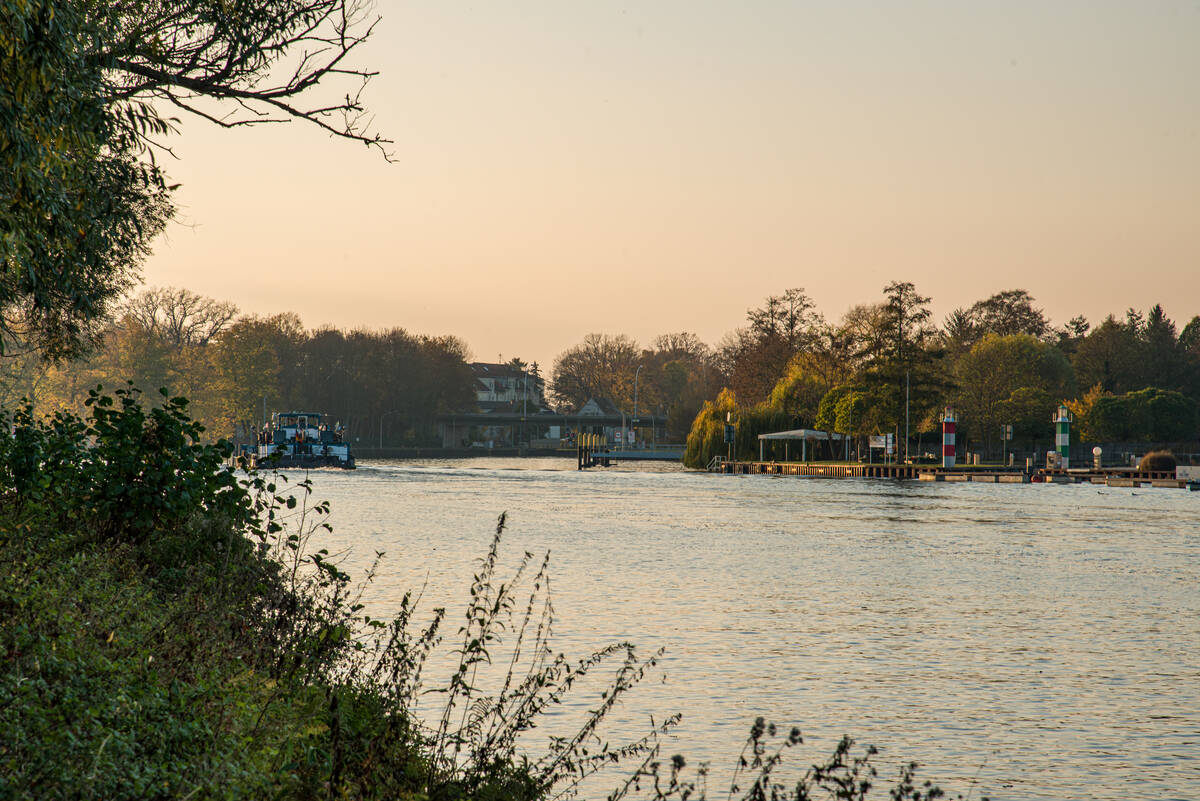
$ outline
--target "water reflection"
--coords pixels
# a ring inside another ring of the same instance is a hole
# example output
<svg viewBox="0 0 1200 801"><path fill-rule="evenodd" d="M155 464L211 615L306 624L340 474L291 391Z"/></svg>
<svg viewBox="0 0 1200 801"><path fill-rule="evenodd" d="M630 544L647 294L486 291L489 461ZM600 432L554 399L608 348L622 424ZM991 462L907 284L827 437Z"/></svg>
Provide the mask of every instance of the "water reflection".
<svg viewBox="0 0 1200 801"><path fill-rule="evenodd" d="M679 749L718 768L730 764L755 714L802 726L814 760L844 732L878 744L891 760L919 759L928 775L963 790L977 776L977 795L1005 798L1200 798L1200 526L1196 525L1200 496L1176 490L1098 491L1094 487L997 485L713 476L662 465L577 472L573 460L482 460L364 463L356 473L314 472L315 496L333 502L332 550L353 547L349 566L362 570L377 549L390 554L367 599L376 615L397 604L403 592L427 582L426 605L460 608L475 560L484 552L498 512L509 511L509 561L525 550L551 552L559 649L577 657L610 640L629 639L649 649L666 645L665 682L650 682L626 708L625 732L643 733L649 713L684 712Z"/></svg>

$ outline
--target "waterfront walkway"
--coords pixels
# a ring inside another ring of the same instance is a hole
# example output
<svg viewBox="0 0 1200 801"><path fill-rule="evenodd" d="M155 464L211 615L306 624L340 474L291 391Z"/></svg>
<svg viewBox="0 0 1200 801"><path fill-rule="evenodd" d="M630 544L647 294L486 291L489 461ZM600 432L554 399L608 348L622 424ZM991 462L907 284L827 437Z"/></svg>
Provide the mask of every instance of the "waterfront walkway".
<svg viewBox="0 0 1200 801"><path fill-rule="evenodd" d="M1182 488L1189 486L1187 480L1176 477L1174 471L1139 471L1133 468L1119 467L1092 469L1041 469L1029 474L1019 467L971 466L944 468L933 465L824 463L797 462L734 461L715 460L710 472L746 475L782 475L814 477L911 479L939 482L1032 483L1060 484L1069 483L1087 483L1115 487L1138 487L1143 486Z"/></svg>

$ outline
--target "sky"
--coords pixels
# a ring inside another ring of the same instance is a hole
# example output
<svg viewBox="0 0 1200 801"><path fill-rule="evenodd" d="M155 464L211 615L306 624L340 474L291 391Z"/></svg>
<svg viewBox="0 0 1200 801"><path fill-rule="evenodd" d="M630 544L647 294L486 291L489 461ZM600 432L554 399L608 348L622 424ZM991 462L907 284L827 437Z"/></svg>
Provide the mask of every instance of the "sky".
<svg viewBox="0 0 1200 801"><path fill-rule="evenodd" d="M182 287L235 304L248 313L298 312L307 326L391 328L464 338L478 361L517 357L544 365L591 332L628 335L645 344L663 332L691 331L713 345L768 296L801 286L831 322L856 303L877 302L889 281L908 280L931 299L935 320L1003 289L1027 289L1055 324L1160 304L1181 326L1200 310L1200 2L1072 0L770 2L513 0L503 3L379 1L380 23L357 62L379 72L364 96L378 131L392 141L393 164L364 147L300 124L227 130L184 117L169 165L180 210L143 269L145 285Z"/></svg>

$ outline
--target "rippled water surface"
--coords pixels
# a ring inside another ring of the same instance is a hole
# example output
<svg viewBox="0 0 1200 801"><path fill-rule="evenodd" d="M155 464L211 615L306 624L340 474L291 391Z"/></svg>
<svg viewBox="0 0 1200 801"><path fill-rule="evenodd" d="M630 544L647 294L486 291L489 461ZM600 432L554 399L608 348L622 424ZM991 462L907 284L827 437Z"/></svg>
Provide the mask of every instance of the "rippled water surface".
<svg viewBox="0 0 1200 801"><path fill-rule="evenodd" d="M379 549L389 555L366 600L378 616L394 609L405 590L425 587L423 605L461 609L473 569L487 547L499 512L510 514L505 546L509 564L525 550L551 553L557 649L578 657L611 640L633 640L647 651L666 646L663 670L627 700L615 734L640 733L654 716L683 712L677 741L666 747L720 768L732 764L755 715L800 726L806 736L797 764L818 760L844 732L881 748L882 779L902 759L922 762L922 775L974 798L1200 798L1200 494L1178 490L935 483L708 475L655 465L577 472L572 459L364 462L356 472L314 471L315 496L332 502L332 550L353 549L345 561L361 569ZM598 701L587 694L573 701L576 713Z"/></svg>

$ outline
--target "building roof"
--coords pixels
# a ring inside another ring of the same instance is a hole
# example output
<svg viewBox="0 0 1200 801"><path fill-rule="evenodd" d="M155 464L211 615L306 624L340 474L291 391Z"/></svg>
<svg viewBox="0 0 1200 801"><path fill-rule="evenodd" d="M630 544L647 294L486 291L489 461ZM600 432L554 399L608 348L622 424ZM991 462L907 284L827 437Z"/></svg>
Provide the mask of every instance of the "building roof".
<svg viewBox="0 0 1200 801"><path fill-rule="evenodd" d="M787 431L759 434L757 439L764 440L794 440L798 439L811 440L841 440L844 435L834 432L830 432L808 429L797 429Z"/></svg>
<svg viewBox="0 0 1200 801"><path fill-rule="evenodd" d="M586 415L620 415L621 411L612 401L606 398L602 398L592 397L585 403L580 408L577 414Z"/></svg>
<svg viewBox="0 0 1200 801"><path fill-rule="evenodd" d="M522 378L527 376L529 379L541 381L542 379L527 370L523 371L508 364L486 363L477 362L469 364L477 378Z"/></svg>
<svg viewBox="0 0 1200 801"><path fill-rule="evenodd" d="M513 401L480 401L476 403L481 413L500 413L532 415L537 414L552 413L554 411L540 407L536 402L531 400L523 403L520 399Z"/></svg>

